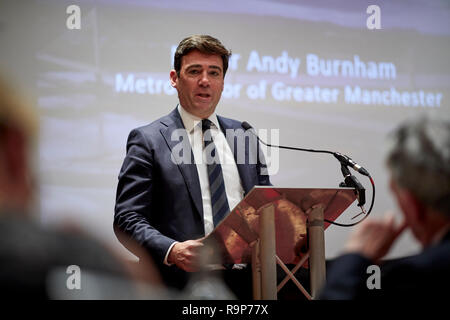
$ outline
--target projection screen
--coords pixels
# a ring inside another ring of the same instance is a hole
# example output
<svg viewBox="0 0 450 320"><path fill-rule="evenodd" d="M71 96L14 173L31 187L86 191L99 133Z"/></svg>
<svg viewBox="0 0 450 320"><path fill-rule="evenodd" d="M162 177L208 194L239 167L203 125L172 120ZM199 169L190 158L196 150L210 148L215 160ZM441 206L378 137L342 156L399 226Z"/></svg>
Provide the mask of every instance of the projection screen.
<svg viewBox="0 0 450 320"><path fill-rule="evenodd" d="M338 151L351 157L371 173L376 185L376 199L372 215L380 218L388 210L396 211L399 221L401 216L388 187L388 175L384 162L386 135L403 120L423 112L445 116L450 115L450 4L446 1L407 0L401 1L328 1L260 0L238 1L167 1L107 0L91 1L23 1L3 0L0 5L0 74L33 103L39 114L40 126L39 146L36 161L39 185L39 207L36 218L45 225L56 225L69 221L76 223L128 256L134 258L116 239L112 226L117 178L125 153L126 139L131 129L151 122L173 110L178 102L176 90L170 86L169 77L174 49L183 38L192 34L209 34L219 39L233 52L222 98L217 108L217 114L249 122L268 141L288 146ZM272 160L272 184L282 187L317 187L336 188L343 179L338 161L329 155L279 150L267 150ZM326 257L332 258L339 254L352 228L332 226L326 230ZM418 245L410 233L406 231L388 257L404 256L418 251ZM353 222L352 218L360 209L353 204L337 221L344 223ZM354 173L366 189L367 210L373 194L367 177ZM374 13L367 10L371 4L379 7L378 26L374 22ZM81 21L76 24L70 5L79 7Z"/></svg>

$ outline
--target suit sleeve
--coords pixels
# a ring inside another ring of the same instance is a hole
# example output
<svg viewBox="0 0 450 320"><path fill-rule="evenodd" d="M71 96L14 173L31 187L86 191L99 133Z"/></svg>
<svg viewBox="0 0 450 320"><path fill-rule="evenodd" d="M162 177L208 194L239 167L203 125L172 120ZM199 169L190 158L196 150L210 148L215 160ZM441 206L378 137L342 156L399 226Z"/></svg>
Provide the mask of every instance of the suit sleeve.
<svg viewBox="0 0 450 320"><path fill-rule="evenodd" d="M326 284L319 294L319 299L330 300L350 300L366 298L368 294L368 291L366 281L369 275L367 273L367 267L373 263L368 259L358 254L352 253L343 255L332 261L327 274Z"/></svg>
<svg viewBox="0 0 450 320"><path fill-rule="evenodd" d="M120 172L117 190L114 221L114 230L120 241L128 248L133 251L127 243L130 237L149 252L153 259L161 263L174 240L165 236L152 226L152 216L159 213L155 212L153 197L154 179L154 158L153 151L142 132L135 128L129 135L127 145L127 153Z"/></svg>

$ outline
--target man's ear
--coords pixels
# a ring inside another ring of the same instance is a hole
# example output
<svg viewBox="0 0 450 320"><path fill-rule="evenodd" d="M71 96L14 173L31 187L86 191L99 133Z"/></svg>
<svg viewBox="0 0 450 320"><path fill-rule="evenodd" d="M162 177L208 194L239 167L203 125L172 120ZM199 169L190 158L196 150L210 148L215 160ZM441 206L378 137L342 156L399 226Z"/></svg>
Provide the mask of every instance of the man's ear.
<svg viewBox="0 0 450 320"><path fill-rule="evenodd" d="M414 223L415 225L419 224L423 224L426 218L426 213L424 207L418 198L412 193L408 190L402 188L397 194L398 199L403 210L405 215L410 223Z"/></svg>
<svg viewBox="0 0 450 320"><path fill-rule="evenodd" d="M170 80L172 87L176 88L177 87L177 83L178 77L177 73L173 68L170 72Z"/></svg>

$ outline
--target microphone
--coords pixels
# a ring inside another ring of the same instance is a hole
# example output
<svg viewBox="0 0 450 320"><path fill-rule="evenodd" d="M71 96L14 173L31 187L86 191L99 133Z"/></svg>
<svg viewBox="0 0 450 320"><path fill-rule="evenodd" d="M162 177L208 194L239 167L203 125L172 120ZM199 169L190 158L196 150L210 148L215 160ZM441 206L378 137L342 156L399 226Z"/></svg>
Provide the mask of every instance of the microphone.
<svg viewBox="0 0 450 320"><path fill-rule="evenodd" d="M349 187L353 188L357 194L358 204L362 209L361 213L351 219L353 219L363 213L366 215L363 218L356 222L348 224L344 224L325 219L324 221L332 224L344 227L351 227L361 222L368 217L373 208L375 197L375 185L372 178L366 169L365 169L359 165L349 157L340 153L326 150L319 150L299 148L268 144L261 140L253 128L248 122L244 121L241 125L243 129L248 130L263 144L270 147L275 147L285 149L302 151L331 154L341 162L341 169L345 182L341 183L340 187ZM370 208L367 213L366 213L362 207L365 203L365 189L355 176L351 175L347 167L348 165L358 172L369 177L372 187L372 198Z"/></svg>
<svg viewBox="0 0 450 320"><path fill-rule="evenodd" d="M248 122L244 121L241 125L243 129L248 130L254 135L256 136L257 140L265 145L270 147L274 147L284 149L303 151L310 152L331 154L337 159L344 165L352 167L356 171L366 176L370 177L370 175L366 169L362 167L354 161L349 157L340 153L326 150L319 150L299 148L285 146L268 144L261 140L258 135L254 131L254 129Z"/></svg>
<svg viewBox="0 0 450 320"><path fill-rule="evenodd" d="M367 170L358 164L349 157L338 152L334 152L333 155L342 163L340 164L346 165L351 167L356 171L366 176L370 176Z"/></svg>

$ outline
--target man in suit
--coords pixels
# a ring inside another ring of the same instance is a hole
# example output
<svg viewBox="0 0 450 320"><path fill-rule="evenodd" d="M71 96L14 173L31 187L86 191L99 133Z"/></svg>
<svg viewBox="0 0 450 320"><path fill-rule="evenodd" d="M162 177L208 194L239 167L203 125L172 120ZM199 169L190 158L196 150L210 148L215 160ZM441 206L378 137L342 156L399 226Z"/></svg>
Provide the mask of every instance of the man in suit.
<svg viewBox="0 0 450 320"><path fill-rule="evenodd" d="M392 215L388 215L381 221L366 219L350 237L346 247L346 253L332 262L327 277L327 283L321 294L321 299L357 299L371 298L394 299L417 298L439 298L439 294L449 289L450 281L450 121L421 117L404 123L392 135L391 148L388 154L387 163L391 176L391 189L403 214L404 222L397 224ZM408 227L424 249L419 254L379 263L389 250L397 238ZM376 270L368 267L378 263L381 277L376 279Z"/></svg>
<svg viewBox="0 0 450 320"><path fill-rule="evenodd" d="M242 132L241 122L216 115L215 111L223 90L230 52L214 37L196 34L181 41L175 53L173 70L169 71L171 84L178 92L179 104L170 114L142 127L132 130L127 141L127 153L119 177L115 210L114 229L122 231L117 235L125 246L128 237L137 241L154 259L167 285L183 290L188 280L188 273L198 271L199 250L203 245L201 238L210 233L221 219L256 185L269 185L270 181L263 161L251 155L260 153L257 144L233 143L239 140L237 132ZM247 269L247 278L252 282Z"/></svg>

